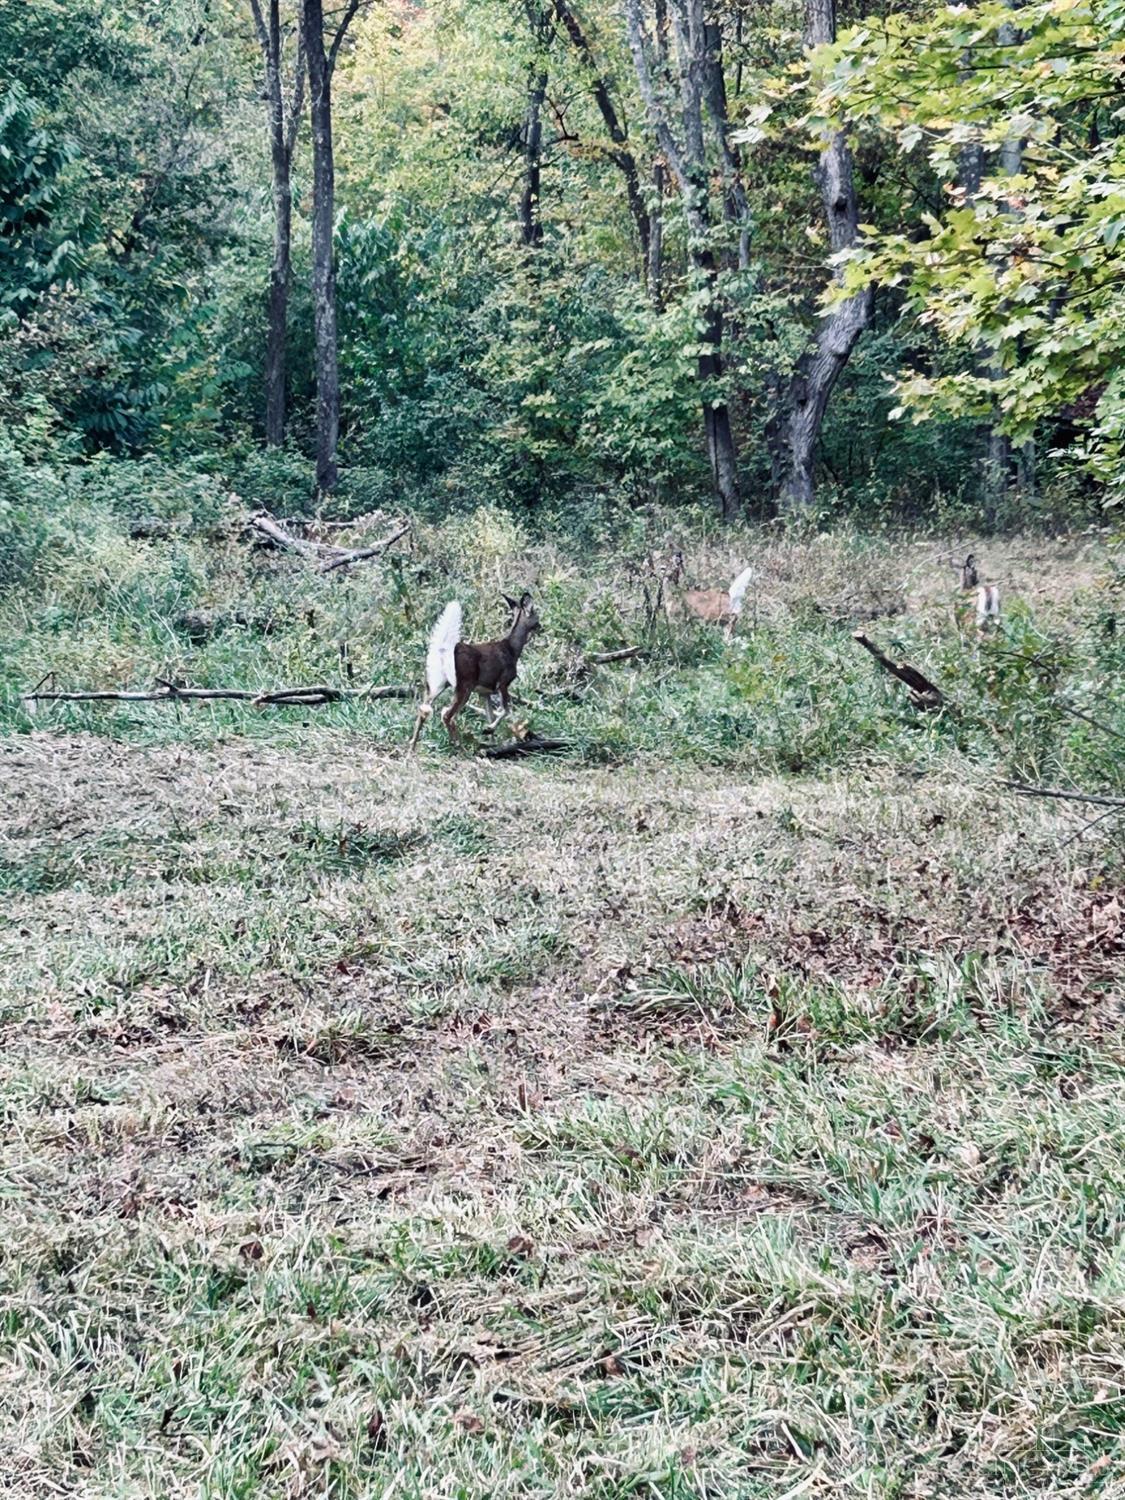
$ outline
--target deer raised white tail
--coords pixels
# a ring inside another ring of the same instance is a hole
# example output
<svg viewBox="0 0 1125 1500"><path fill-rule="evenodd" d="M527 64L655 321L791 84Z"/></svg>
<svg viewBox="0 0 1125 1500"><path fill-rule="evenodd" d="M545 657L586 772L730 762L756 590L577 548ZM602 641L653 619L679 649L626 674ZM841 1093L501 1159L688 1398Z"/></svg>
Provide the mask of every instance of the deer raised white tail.
<svg viewBox="0 0 1125 1500"><path fill-rule="evenodd" d="M754 577L754 571L751 567L747 567L735 578L730 587L729 592L730 612L736 620L741 614L746 593L750 584Z"/></svg>
<svg viewBox="0 0 1125 1500"><path fill-rule="evenodd" d="M978 630L982 633L991 628L999 628L1001 612L999 585L993 584L985 584L980 587L977 597L976 615Z"/></svg>
<svg viewBox="0 0 1125 1500"><path fill-rule="evenodd" d="M440 695L446 687L456 687L455 649L461 638L463 618L462 606L458 601L452 601L446 606L432 630L429 641L426 663L426 678L428 697L431 701Z"/></svg>
<svg viewBox="0 0 1125 1500"><path fill-rule="evenodd" d="M745 596L754 577L754 570L748 566L733 580L728 590L714 589L687 589L683 588L684 572L682 553L676 552L663 580L667 587L665 604L669 617L690 615L704 622L723 625L729 641L742 611Z"/></svg>

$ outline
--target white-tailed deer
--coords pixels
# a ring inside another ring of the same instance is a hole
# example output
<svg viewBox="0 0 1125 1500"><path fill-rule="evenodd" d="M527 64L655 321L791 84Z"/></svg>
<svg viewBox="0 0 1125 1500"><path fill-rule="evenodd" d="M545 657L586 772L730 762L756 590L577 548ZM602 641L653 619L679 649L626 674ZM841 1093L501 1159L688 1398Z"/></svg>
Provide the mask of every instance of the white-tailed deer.
<svg viewBox="0 0 1125 1500"><path fill-rule="evenodd" d="M474 692L489 700L499 697L500 710L487 726L490 731L509 710L509 688L517 673L519 658L531 634L540 628L540 622L529 593L525 591L518 601L503 596L514 614L507 637L482 644L461 641L462 607L456 600L447 605L431 632L426 663L426 692L416 720L409 748L414 749L423 723L431 716L434 703L449 686L454 690L453 700L441 717L451 741L460 741L453 721Z"/></svg>
<svg viewBox="0 0 1125 1500"><path fill-rule="evenodd" d="M981 584L974 554L968 554L960 568L961 599L957 609L958 623L962 628L968 617L970 595L974 596L976 627L981 634L992 628L999 628L1001 612L999 585L993 583Z"/></svg>
<svg viewBox="0 0 1125 1500"><path fill-rule="evenodd" d="M976 618L978 630L983 633L992 628L999 628L1001 615L999 586L995 583L982 585L979 589L976 602Z"/></svg>
<svg viewBox="0 0 1125 1500"><path fill-rule="evenodd" d="M673 554L671 565L664 577L665 584L669 586L666 591L666 607L670 617L691 615L700 620L725 625L727 638L731 637L741 614L746 593L754 575L753 569L748 567L735 578L727 590L683 589L684 569L682 552L678 551Z"/></svg>

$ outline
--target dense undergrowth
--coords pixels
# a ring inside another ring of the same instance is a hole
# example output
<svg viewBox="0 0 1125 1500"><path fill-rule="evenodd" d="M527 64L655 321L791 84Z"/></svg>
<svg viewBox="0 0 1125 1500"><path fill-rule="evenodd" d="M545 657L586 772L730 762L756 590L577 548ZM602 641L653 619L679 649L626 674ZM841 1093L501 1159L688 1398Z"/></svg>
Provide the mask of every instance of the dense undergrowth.
<svg viewBox="0 0 1125 1500"><path fill-rule="evenodd" d="M644 754L753 770L810 773L877 762L926 769L953 755L979 770L1109 790L1122 785L1114 741L1125 729L1125 631L1120 630L1125 574L1110 534L984 542L847 531L792 536L766 529L720 531L695 512L593 508L565 523L536 525L487 506L436 523L416 514L410 536L381 560L325 576L300 557L261 550L244 529L251 504L202 476L184 479L152 465L95 465L75 481L46 475L55 503L38 505L22 568L12 562L0 606L0 722L17 731L32 723L19 697L48 673L57 688L136 688L161 680L259 690L296 684L418 683L429 626L449 597L462 599L470 634L484 639L506 628L501 592L532 588L545 626L521 664L518 718L565 740L586 761L622 761ZM311 711L194 705L176 710L132 704L116 707L50 706L48 722L150 740L238 733L291 739L306 732ZM715 628L652 613L664 565L673 546L685 548L692 584L721 587L748 561L757 570L744 618L730 647ZM942 686L948 705L940 714L919 713L851 640L862 624L887 652L916 664ZM1004 592L1004 629L979 641L958 597L956 561L971 546ZM315 720L391 746L407 738L411 705L351 701L315 711ZM357 515L354 527L309 533L356 544L387 529L383 512ZM595 669L589 653L642 646L640 659ZM428 741L444 749L444 735L431 728Z"/></svg>

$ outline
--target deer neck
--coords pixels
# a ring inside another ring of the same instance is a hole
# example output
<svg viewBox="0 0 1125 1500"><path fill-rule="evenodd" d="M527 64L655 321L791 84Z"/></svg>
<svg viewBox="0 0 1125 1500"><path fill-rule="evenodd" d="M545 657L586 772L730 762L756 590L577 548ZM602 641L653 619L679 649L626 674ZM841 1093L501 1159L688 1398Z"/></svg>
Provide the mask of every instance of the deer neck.
<svg viewBox="0 0 1125 1500"><path fill-rule="evenodd" d="M531 634L531 627L525 616L521 613L514 623L507 638L510 648L517 659L522 652Z"/></svg>

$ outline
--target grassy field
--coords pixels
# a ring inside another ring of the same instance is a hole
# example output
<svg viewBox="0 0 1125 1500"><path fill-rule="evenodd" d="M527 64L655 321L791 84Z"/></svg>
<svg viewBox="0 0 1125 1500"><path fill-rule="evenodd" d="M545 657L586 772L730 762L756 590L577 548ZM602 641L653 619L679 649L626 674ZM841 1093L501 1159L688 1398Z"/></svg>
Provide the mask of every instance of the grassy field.
<svg viewBox="0 0 1125 1500"><path fill-rule="evenodd" d="M15 1497L721 1497L1125 1495L1125 937L1120 822L1086 826L1098 808L1014 797L997 783L1005 774L1121 791L1113 740L1125 710L1120 577L1104 537L980 546L1009 601L1006 634L979 647L955 631L943 545L736 541L694 549L699 582L721 582L748 553L762 572L756 616L729 651L711 631L658 631L646 659L590 671L582 652L641 640L642 576L620 555L585 568L495 522L422 536L406 562L329 582L298 563L176 538L140 545L98 525L52 576L4 602L0 764L0 1233L0 1492ZM546 623L521 675L521 716L573 745L562 758L491 764L449 752L434 728L414 763L402 757L412 707L21 709L17 691L51 669L72 686L141 685L158 673L247 686L341 678L341 639L363 681L414 678L428 622L452 589L493 622L495 588L535 584ZM856 622L942 682L950 708L919 715L850 640ZM236 626L191 643L176 611L235 603L278 617L269 633Z"/></svg>

